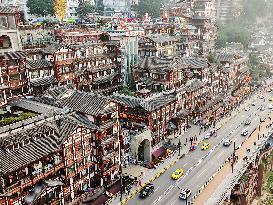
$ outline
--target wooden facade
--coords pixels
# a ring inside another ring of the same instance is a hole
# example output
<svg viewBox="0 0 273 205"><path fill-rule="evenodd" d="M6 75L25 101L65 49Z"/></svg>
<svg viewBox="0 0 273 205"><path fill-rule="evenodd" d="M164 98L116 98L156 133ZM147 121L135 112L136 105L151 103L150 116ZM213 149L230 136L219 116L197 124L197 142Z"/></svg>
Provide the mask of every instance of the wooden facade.
<svg viewBox="0 0 273 205"><path fill-rule="evenodd" d="M20 97L27 94L28 92L28 70L26 66L26 61L27 53L25 52L21 52L17 51L19 52L8 52L1 54L0 55L0 73L1 77L0 98L0 107L4 107L8 101L19 98Z"/></svg>

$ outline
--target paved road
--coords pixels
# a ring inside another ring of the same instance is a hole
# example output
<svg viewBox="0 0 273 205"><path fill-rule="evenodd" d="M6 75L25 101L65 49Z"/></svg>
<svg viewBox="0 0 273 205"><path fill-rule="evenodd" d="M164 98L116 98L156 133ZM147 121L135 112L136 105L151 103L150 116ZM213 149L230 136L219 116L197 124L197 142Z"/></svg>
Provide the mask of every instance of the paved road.
<svg viewBox="0 0 273 205"><path fill-rule="evenodd" d="M137 195L128 201L127 205L145 205L147 204L152 205L172 205L181 204L181 200L178 197L180 191L178 187L183 188L190 188L194 195L199 189L210 177L226 159L226 158L232 154L233 150L233 145L227 148L222 146L224 139L228 138L236 142L237 146L245 140L240 134L244 129L248 129L249 132L253 131L256 126L260 123L260 116L266 116L271 110L268 109L268 99L271 94L269 93L264 93L265 99L267 100L260 99L254 100L257 102L256 106L251 106L249 111L242 110L238 111L238 115L226 123L223 127L218 130L218 137L213 137L206 141L210 143L211 145L210 149L206 151L201 151L198 145L198 149L188 154L182 159L178 161L175 165L168 170L157 179L153 183L155 187L155 193L145 199L139 199ZM185 174L179 181L175 181L170 178L172 172L178 168L183 168ZM245 126L243 122L248 118L250 118L252 122L249 126ZM265 105L265 110L261 111L256 109L261 105ZM246 106L247 101L240 107L242 108ZM259 96L257 93L252 99Z"/></svg>

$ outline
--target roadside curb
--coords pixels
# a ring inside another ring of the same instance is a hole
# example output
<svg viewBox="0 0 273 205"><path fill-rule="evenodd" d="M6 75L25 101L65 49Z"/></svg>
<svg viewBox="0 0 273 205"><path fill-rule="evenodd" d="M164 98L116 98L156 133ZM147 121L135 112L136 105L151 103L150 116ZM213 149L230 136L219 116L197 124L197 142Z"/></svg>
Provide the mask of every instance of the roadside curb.
<svg viewBox="0 0 273 205"><path fill-rule="evenodd" d="M217 170L203 185L193 197L192 196L191 204L194 204L195 199L199 196L202 192L209 184L215 177L223 168L227 163L228 161L228 157L223 164L219 166ZM239 144L239 145L236 149L236 150L240 149L243 145L251 136L259 127L259 125L256 127L255 127L253 131L247 136L243 142ZM266 117L270 115L269 113Z"/></svg>
<svg viewBox="0 0 273 205"><path fill-rule="evenodd" d="M191 200L191 204L194 204L195 199L199 196L202 192L209 184L222 169L226 164L228 161L228 157L223 164L219 167L218 168L216 172L210 177L198 191L192 198Z"/></svg>
<svg viewBox="0 0 273 205"><path fill-rule="evenodd" d="M181 154L183 155L179 156L169 164L163 168L159 171L158 171L156 175L151 178L145 183L140 187L134 191L125 199L118 204L118 205L122 205L129 201L130 199L140 192L141 189L145 186L153 181L159 177L166 171L171 167L174 165L181 159L185 156L185 154Z"/></svg>

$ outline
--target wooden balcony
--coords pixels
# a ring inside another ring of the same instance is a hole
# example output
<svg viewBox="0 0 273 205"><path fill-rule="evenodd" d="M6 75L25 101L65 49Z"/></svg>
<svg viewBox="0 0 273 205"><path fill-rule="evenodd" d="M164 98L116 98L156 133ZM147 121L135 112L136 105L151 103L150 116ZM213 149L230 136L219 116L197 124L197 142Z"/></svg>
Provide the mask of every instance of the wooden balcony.
<svg viewBox="0 0 273 205"><path fill-rule="evenodd" d="M20 181L19 181L14 184L7 188L7 192L13 194L19 192L20 192Z"/></svg>
<svg viewBox="0 0 273 205"><path fill-rule="evenodd" d="M62 162L55 166L55 170L54 167L53 167L45 172L45 173L35 177L32 179L29 178L29 180L24 182L21 182L21 186L19 186L19 188L24 189L25 187L32 186L34 184L35 184L42 179L48 178L47 177L51 174L57 172L59 170L64 167L64 163Z"/></svg>

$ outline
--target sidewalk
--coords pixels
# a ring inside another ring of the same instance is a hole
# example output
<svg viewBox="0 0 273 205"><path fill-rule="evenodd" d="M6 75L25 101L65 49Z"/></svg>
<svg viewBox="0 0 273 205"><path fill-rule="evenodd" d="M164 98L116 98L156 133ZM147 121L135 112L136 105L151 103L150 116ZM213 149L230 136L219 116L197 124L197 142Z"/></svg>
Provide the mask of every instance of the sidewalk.
<svg viewBox="0 0 273 205"><path fill-rule="evenodd" d="M202 191L200 195L194 200L194 204L213 204L213 202L209 200L211 199L212 200L217 197L217 192L215 191L223 190L230 181L234 175L232 172L231 163L227 162L223 167ZM236 154L238 157L238 161L235 165L234 170L236 170L240 168L241 163L246 155L246 149L255 147L254 146L254 141L255 143L258 139L258 133L263 133L267 130L266 126L270 121L267 116L265 123L264 122L259 125L261 125L260 132L258 128L253 132L253 133L243 144L236 152ZM273 113L270 113L269 117L273 118ZM208 198L209 195L212 198Z"/></svg>
<svg viewBox="0 0 273 205"><path fill-rule="evenodd" d="M165 159L156 169L150 169L150 170L145 168L143 169L141 168L137 165L129 165L128 172L132 172L133 169L134 171L134 167L136 168L136 172L142 172L144 169L144 176L141 181L141 185L145 184L145 183L153 181L156 178L175 163L178 158L179 157L177 152L175 152L173 156L170 158ZM190 128L182 135L172 139L170 139L172 144L178 144L178 143L180 139L182 147L181 151L181 155L187 153L189 149L185 149L186 137L187 139L187 144L191 143L190 142L189 140L191 136L192 137L196 136L197 138L197 143L201 142L203 139L204 132L208 131L209 130L213 128L210 128L206 130L202 130L201 134L199 134L200 132L200 127L197 125L192 125L191 123L191 128ZM216 129L220 129L222 126L233 118L237 116L238 112L244 109L244 107L249 105L253 99L248 99L242 103L244 104L242 105L241 105L235 109L231 112L231 115L226 116L217 121L215 127ZM130 198L134 196L138 191L141 186L137 185L133 185L133 186L130 191L131 194L130 194L126 196L124 194L124 200L126 197ZM121 204L120 201L120 197L114 197L108 204L114 205ZM120 194L116 195L117 196Z"/></svg>

